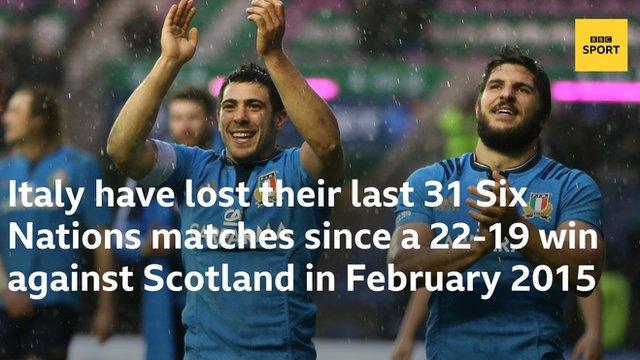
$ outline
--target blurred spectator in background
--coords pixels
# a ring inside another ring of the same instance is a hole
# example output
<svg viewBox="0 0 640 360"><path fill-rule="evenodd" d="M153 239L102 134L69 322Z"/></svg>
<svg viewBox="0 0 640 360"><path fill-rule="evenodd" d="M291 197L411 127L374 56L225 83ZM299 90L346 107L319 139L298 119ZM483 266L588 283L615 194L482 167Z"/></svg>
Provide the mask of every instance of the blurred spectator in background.
<svg viewBox="0 0 640 360"><path fill-rule="evenodd" d="M443 153L445 158L457 157L467 152L473 151L477 142L476 127L476 121L474 115L474 111L473 107L476 102L472 99L468 99L464 104L471 104L465 109L460 109L454 106L448 106L441 112L438 120L438 124L444 136L444 144Z"/></svg>
<svg viewBox="0 0 640 360"><path fill-rule="evenodd" d="M20 244L14 249L9 247L9 224L14 223L25 232L28 223L32 223L34 234L40 234L41 229L52 233L62 225L67 229L74 229L73 223L87 229L98 229L104 235L104 229L112 222L112 214L109 207L95 207L95 181L101 177L101 170L93 157L73 147L63 144L61 115L54 93L41 86L23 86L11 97L3 117L5 142L12 147L13 154L0 164L0 199L9 199L9 181L26 182L33 187L50 187L59 181L61 185L73 189L75 194L81 186L86 190L76 213L72 215L66 215L67 208L19 207L0 206L0 259L3 265L0 270L3 276L17 270L28 278L35 272L44 272L48 279L53 279L53 272L63 272L70 278L73 264L82 264L83 260L80 249L28 249ZM65 359L69 342L75 330L82 304L80 292L66 291L49 292L43 299L34 300L26 293L8 291L6 287L0 290L0 359L24 358L33 359ZM112 293L101 290L91 331L103 342L110 336L114 315ZM99 247L93 251L95 267L100 274L114 269L114 263L111 252L103 247Z"/></svg>

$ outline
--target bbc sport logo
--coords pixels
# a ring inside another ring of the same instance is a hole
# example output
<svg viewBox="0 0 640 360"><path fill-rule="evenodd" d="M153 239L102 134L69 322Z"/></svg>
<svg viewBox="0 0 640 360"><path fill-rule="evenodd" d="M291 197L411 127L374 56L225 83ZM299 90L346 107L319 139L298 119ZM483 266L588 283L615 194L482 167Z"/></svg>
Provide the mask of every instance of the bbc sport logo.
<svg viewBox="0 0 640 360"><path fill-rule="evenodd" d="M628 71L628 19L575 19L575 72L624 72Z"/></svg>

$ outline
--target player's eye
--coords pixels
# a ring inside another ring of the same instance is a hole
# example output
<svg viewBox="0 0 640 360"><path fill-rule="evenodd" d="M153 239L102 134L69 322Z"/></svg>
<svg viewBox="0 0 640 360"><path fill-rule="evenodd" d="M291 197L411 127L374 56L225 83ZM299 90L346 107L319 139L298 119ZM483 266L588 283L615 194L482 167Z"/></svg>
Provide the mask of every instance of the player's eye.
<svg viewBox="0 0 640 360"><path fill-rule="evenodd" d="M256 111L262 109L262 108L261 104L257 103L251 103L247 106L250 110L254 110Z"/></svg>
<svg viewBox="0 0 640 360"><path fill-rule="evenodd" d="M527 87L526 87L522 86L524 87L520 87L519 86L518 91L522 93L529 94L531 93L531 90Z"/></svg>
<svg viewBox="0 0 640 360"><path fill-rule="evenodd" d="M222 109L226 111L232 110L235 109L235 104L231 103L226 103L222 105Z"/></svg>

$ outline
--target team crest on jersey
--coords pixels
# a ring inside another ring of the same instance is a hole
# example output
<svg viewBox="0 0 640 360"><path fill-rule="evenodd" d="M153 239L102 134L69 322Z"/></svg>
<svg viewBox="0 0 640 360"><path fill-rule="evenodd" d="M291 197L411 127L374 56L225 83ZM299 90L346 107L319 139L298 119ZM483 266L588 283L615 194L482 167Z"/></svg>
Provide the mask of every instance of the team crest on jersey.
<svg viewBox="0 0 640 360"><path fill-rule="evenodd" d="M59 169L52 174L48 180L48 184L51 188L55 186L55 182L56 180L60 180L61 186L66 186L68 182L68 174L65 170L61 169Z"/></svg>
<svg viewBox="0 0 640 360"><path fill-rule="evenodd" d="M264 186L265 182L271 188L271 192L269 194L268 201L271 203L275 203L277 198L276 193L276 186L277 182L276 171L273 171L258 177L257 186L254 192L254 197L256 201L256 206L262 206L264 202L263 199L263 195L260 189Z"/></svg>
<svg viewBox="0 0 640 360"><path fill-rule="evenodd" d="M551 214L553 210L553 206L550 200L551 194L549 193L531 193L530 198L528 202L528 206L524 210L524 217L529 218L538 217L544 220L549 221Z"/></svg>

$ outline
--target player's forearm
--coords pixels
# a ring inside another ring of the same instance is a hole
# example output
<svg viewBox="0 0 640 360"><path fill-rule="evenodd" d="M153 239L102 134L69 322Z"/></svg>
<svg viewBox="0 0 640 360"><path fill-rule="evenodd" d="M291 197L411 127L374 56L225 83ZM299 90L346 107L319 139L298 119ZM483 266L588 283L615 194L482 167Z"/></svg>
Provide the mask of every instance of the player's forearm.
<svg viewBox="0 0 640 360"><path fill-rule="evenodd" d="M112 251L103 247L99 247L93 251L95 267L97 272L100 274L101 279L105 279L103 275L108 271L114 271L116 267L115 257ZM107 291L101 290L99 294L98 301L98 307L112 307L114 303L113 300L113 293Z"/></svg>
<svg viewBox="0 0 640 360"><path fill-rule="evenodd" d="M602 294L598 285L591 295L584 297L578 297L577 300L579 308L584 320L585 328L585 333L590 333L601 337L602 331L602 302L603 304Z"/></svg>
<svg viewBox="0 0 640 360"><path fill-rule="evenodd" d="M444 272L461 271L469 267L487 253L487 250L483 248L477 243L470 243L470 249L432 249L428 248L414 249L405 249L401 248L396 250L391 249L388 261L395 265L397 270L404 272L426 271L433 272Z"/></svg>
<svg viewBox="0 0 640 360"><path fill-rule="evenodd" d="M290 118L304 139L319 158L324 159L329 159L341 156L340 134L337 121L333 113L327 104L308 84L304 78L285 54L281 51L277 51L264 57L265 64L278 90Z"/></svg>
<svg viewBox="0 0 640 360"><path fill-rule="evenodd" d="M147 173L139 171L136 167L148 167L145 161L140 161L146 150L146 140L155 122L159 108L163 99L181 67L181 63L161 56L156 62L152 70L127 101L115 121L108 138L107 151L111 158L118 167L133 178L139 178ZM143 174L135 174L139 172ZM149 171L150 169L143 169Z"/></svg>
<svg viewBox="0 0 640 360"><path fill-rule="evenodd" d="M592 275L597 283L600 277L604 258L604 244L599 237L596 249L570 249L568 240L562 248L545 248L541 241L539 229L530 222L522 218L518 221L527 226L529 237L526 246L520 250L521 254L534 265L544 265L548 266L554 271L563 266L568 266L569 280L569 288L576 293L577 285L587 285L583 281L579 281L579 270L580 266L589 265L594 265L594 270L586 273ZM588 293L579 293L580 296L588 295ZM555 231L563 231L560 228Z"/></svg>
<svg viewBox="0 0 640 360"><path fill-rule="evenodd" d="M425 288L420 288L412 293L397 336L398 339L413 339L416 332L424 322L426 318L428 309L427 302L428 302L429 294Z"/></svg>

